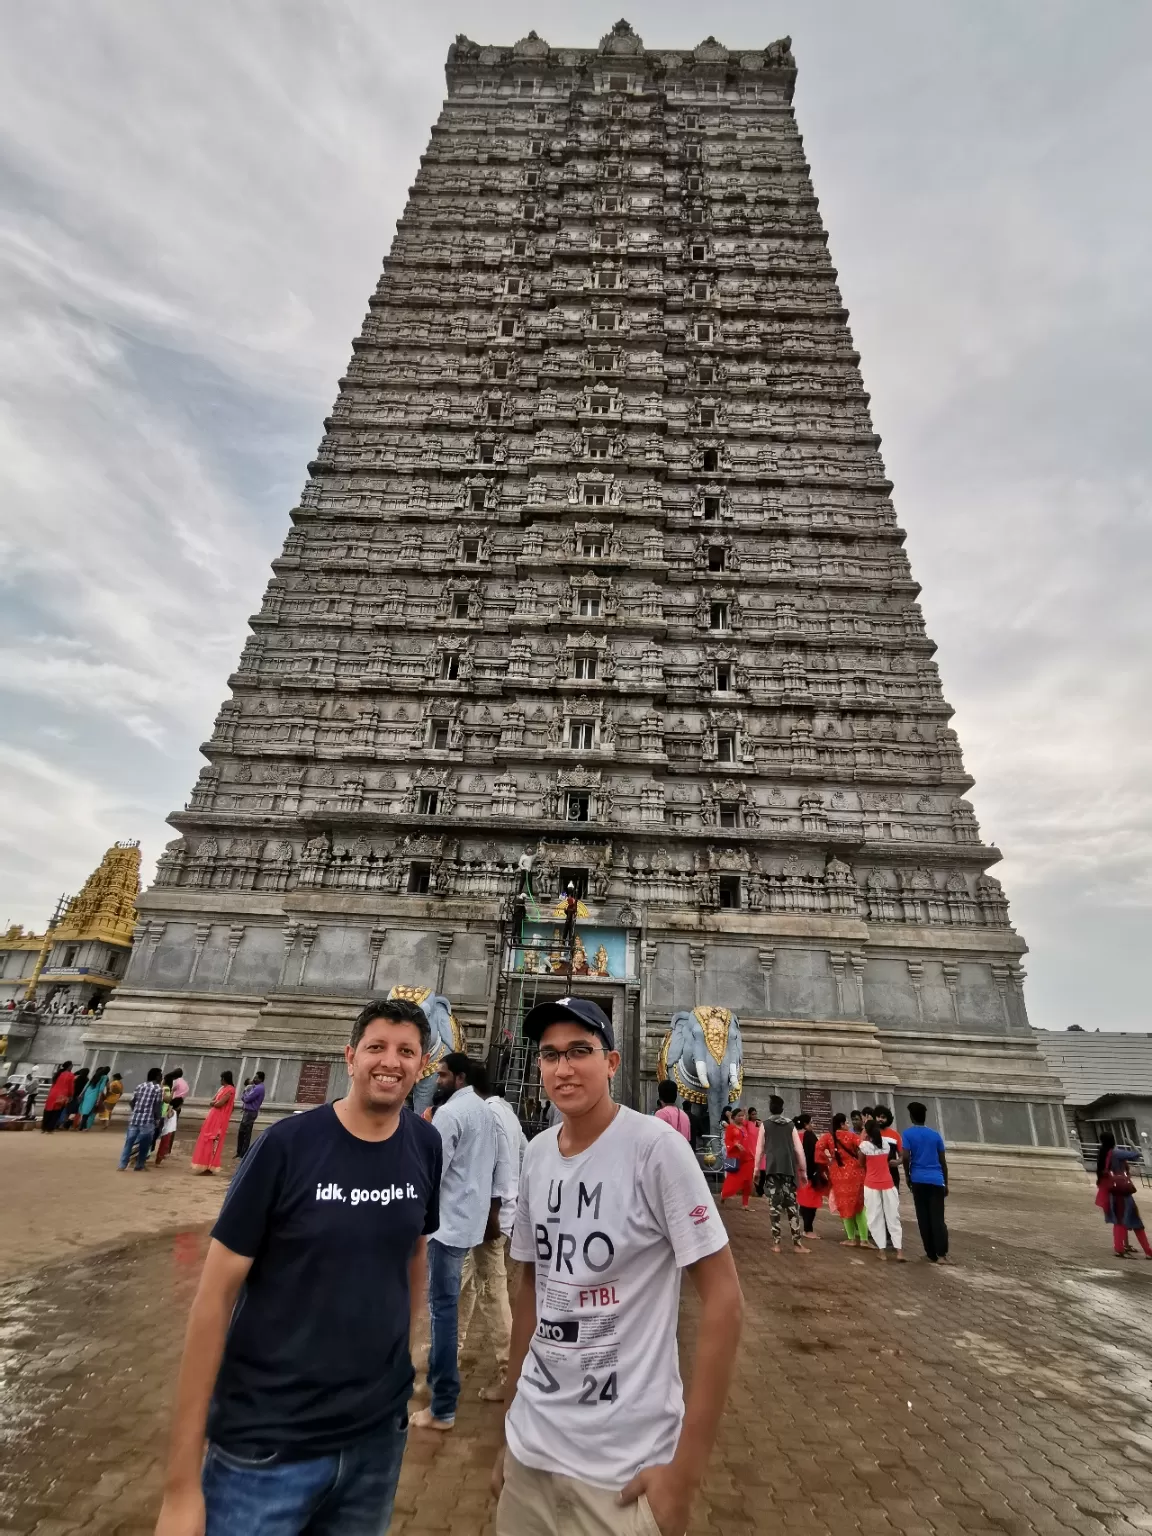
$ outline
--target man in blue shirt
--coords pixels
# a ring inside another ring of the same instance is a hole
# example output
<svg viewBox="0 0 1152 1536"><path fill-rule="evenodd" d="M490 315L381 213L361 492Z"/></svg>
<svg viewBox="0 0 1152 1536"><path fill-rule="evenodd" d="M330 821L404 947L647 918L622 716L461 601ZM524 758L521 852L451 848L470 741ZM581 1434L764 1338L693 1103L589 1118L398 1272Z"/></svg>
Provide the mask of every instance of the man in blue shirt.
<svg viewBox="0 0 1152 1536"><path fill-rule="evenodd" d="M369 1004L357 1018L345 1055L350 1081L346 1098L282 1120L266 1131L242 1161L217 1220L189 1320L176 1397L168 1471L156 1536L369 1536L381 1536L388 1528L405 1445L413 1372L409 1349L411 1319L423 1304L426 1235L436 1230L441 1157L440 1137L404 1105L428 1058L431 1028L419 1007L399 1000Z"/></svg>
<svg viewBox="0 0 1152 1536"><path fill-rule="evenodd" d="M902 1158L914 1202L919 1232L929 1262L948 1263L949 1238L944 1213L948 1189L945 1144L939 1133L926 1125L927 1108L923 1103L913 1102L907 1106L911 1124L904 1132Z"/></svg>

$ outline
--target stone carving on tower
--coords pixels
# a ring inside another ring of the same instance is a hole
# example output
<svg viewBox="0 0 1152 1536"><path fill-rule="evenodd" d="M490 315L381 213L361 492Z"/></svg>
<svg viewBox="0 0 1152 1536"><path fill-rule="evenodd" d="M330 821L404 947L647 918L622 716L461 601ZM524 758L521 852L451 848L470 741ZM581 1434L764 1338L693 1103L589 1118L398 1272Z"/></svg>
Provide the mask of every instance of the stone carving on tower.
<svg viewBox="0 0 1152 1536"><path fill-rule="evenodd" d="M617 1017L650 1021L636 1058L650 1079L658 1038L683 1008L686 975L740 1011L750 1074L769 1070L752 1049L756 1019L820 1032L846 1021L874 1032L871 1082L1007 1092L1042 1100L1044 1128L1054 1091L1031 1046L1021 988L1023 950L967 797L970 788L921 613L792 104L796 70L789 40L735 50L710 37L692 48L654 50L623 20L591 48L559 47L533 33L509 47L457 39L447 54L447 93L249 639L204 752L207 761L141 910L163 937L138 953L104 1025L107 1042L227 1038L228 1049L286 1060L335 1053L352 1003L410 976L438 973L473 1048L491 1042L502 982L496 951L518 857L535 841L564 842L563 866L594 899L591 921L626 932L628 984ZM1042 1134L1021 1108L1009 1136Z"/></svg>

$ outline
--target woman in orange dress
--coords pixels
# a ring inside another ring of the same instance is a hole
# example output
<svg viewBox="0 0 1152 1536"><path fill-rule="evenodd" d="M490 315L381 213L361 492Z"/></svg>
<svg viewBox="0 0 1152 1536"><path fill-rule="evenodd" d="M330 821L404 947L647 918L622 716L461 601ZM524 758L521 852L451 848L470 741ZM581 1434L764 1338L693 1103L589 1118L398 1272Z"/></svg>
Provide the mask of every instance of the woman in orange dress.
<svg viewBox="0 0 1152 1536"><path fill-rule="evenodd" d="M749 1145L748 1129L744 1110L740 1108L734 1111L725 1128L725 1166L726 1174L721 1190L720 1200L722 1205L728 1198L740 1194L743 1208L748 1208L752 1191L755 1168L755 1156L753 1147Z"/></svg>
<svg viewBox="0 0 1152 1536"><path fill-rule="evenodd" d="M816 1160L827 1168L831 1186L830 1209L833 1204L844 1225L846 1235L842 1246L865 1247L868 1242L867 1220L864 1211L864 1170L857 1157L860 1137L847 1128L847 1115L838 1112L833 1118L831 1133L824 1133L818 1140L815 1151Z"/></svg>
<svg viewBox="0 0 1152 1536"><path fill-rule="evenodd" d="M194 1172L206 1175L216 1172L220 1168L224 1142L235 1100L235 1088L231 1071L223 1071L221 1075L221 1085L214 1098L194 1148L190 1165Z"/></svg>

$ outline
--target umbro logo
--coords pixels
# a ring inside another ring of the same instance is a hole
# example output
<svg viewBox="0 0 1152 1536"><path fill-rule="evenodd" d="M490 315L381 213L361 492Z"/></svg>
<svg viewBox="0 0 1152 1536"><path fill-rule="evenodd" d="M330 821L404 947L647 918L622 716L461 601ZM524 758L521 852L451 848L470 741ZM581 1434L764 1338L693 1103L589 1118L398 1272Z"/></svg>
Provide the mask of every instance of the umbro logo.
<svg viewBox="0 0 1152 1536"><path fill-rule="evenodd" d="M690 1217L694 1224L699 1225L705 1223L709 1218L709 1211L707 1206L703 1205L699 1205L689 1212Z"/></svg>

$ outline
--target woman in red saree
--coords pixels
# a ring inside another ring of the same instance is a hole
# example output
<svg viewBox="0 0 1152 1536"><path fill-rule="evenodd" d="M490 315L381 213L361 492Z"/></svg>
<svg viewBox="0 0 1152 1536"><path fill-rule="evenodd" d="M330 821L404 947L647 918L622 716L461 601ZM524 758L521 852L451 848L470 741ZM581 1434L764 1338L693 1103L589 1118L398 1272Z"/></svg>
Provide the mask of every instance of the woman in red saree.
<svg viewBox="0 0 1152 1536"><path fill-rule="evenodd" d="M748 1207L752 1191L756 1160L755 1151L757 1142L752 1139L751 1146L744 1109L736 1109L725 1129L725 1160L726 1174L721 1190L720 1203L739 1193L744 1208ZM760 1134L758 1126L755 1130L756 1138Z"/></svg>
<svg viewBox="0 0 1152 1536"><path fill-rule="evenodd" d="M191 1169L195 1172L207 1175L220 1169L224 1142L235 1100L235 1090L232 1073L224 1070L221 1074L221 1085L214 1098L194 1148L191 1161Z"/></svg>
<svg viewBox="0 0 1152 1536"><path fill-rule="evenodd" d="M847 1116L841 1112L833 1116L832 1133L824 1133L818 1140L815 1151L816 1160L827 1168L831 1186L830 1203L843 1221L846 1234L842 1246L865 1247L868 1241L867 1221L864 1211L864 1170L856 1154L860 1139L858 1135L847 1128Z"/></svg>

